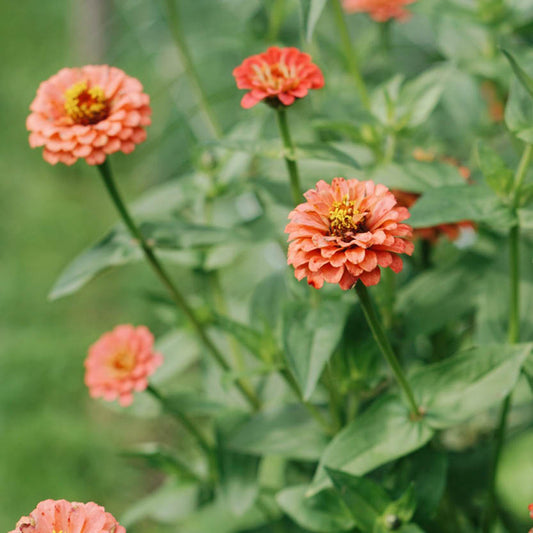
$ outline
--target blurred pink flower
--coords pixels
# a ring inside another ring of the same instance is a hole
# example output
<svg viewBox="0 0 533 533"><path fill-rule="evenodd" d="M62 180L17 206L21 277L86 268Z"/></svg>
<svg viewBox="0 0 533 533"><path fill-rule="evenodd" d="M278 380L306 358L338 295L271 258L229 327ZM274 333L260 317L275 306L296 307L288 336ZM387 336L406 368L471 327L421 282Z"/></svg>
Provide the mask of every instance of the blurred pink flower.
<svg viewBox="0 0 533 533"><path fill-rule="evenodd" d="M137 79L128 76L120 69L105 65L76 68L64 68L47 80L42 82L30 107L31 112L26 121L27 128L30 132L29 141L31 148L44 146L43 158L52 165L61 162L70 166L80 158L85 159L90 166L103 163L107 155L119 151L129 153L146 138L145 126L149 126L151 112L149 96L143 92L143 87Z"/></svg>
<svg viewBox="0 0 533 533"><path fill-rule="evenodd" d="M334 178L331 185L322 180L317 183L316 188L304 193L307 202L298 205L289 215L290 222L285 230L289 235L288 264L294 265L296 278L300 280L306 277L309 284L316 288L321 288L324 282L337 283L345 290L352 288L359 279L367 286L376 285L380 279L380 267L390 267L396 274L404 268L399 253L411 255L414 249L413 243L409 240L412 236L412 227L401 222L410 216L407 208L397 206L395 197L386 186L369 181L359 181L355 179Z"/></svg>
<svg viewBox="0 0 533 533"><path fill-rule="evenodd" d="M241 65L233 70L233 75L236 80L238 89L251 89L242 97L241 104L243 108L251 108L262 100L272 104L288 106L294 103L295 99L305 97L310 89L321 89L324 85L324 79L321 71L318 66L312 63L310 56L293 47L282 48L270 47L266 52L246 58Z"/></svg>
<svg viewBox="0 0 533 533"><path fill-rule="evenodd" d="M343 0L343 6L346 12L367 12L374 21L381 22L385 22L393 18L402 21L406 20L410 17L410 13L403 7L414 2L417 0Z"/></svg>
<svg viewBox="0 0 533 533"><path fill-rule="evenodd" d="M102 507L92 502L87 503L69 502L65 500L49 500L41 501L28 517L22 517L18 522L15 530L9 533L125 533L125 528L119 525L115 518Z"/></svg>
<svg viewBox="0 0 533 533"><path fill-rule="evenodd" d="M140 326L136 328L130 325L120 325L104 335L90 347L85 363L86 372L85 377L85 383L89 389L91 397L101 397L108 402L117 399L122 406L129 406L133 400L133 391L144 391L148 385L147 379L163 361L162 355L153 352L154 337L146 327Z"/></svg>

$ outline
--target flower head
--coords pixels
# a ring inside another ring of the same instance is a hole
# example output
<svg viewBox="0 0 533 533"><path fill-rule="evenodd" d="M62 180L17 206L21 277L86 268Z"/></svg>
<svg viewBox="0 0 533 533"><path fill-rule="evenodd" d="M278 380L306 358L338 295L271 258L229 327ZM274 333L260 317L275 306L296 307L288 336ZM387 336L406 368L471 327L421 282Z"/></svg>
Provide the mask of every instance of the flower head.
<svg viewBox="0 0 533 533"><path fill-rule="evenodd" d="M90 347L85 363L86 372L85 381L92 397L101 397L108 402L117 398L122 406L130 405L133 400L133 392L145 390L148 385L147 379L163 361L162 355L153 352L154 337L147 328L142 326L136 328L130 325L120 325L104 335Z"/></svg>
<svg viewBox="0 0 533 533"><path fill-rule="evenodd" d="M41 84L30 107L31 113L27 119L26 125L30 132L29 143L32 148L43 146L43 158L52 165L60 162L71 165L81 158L85 159L88 164L95 165L103 163L107 155L119 151L129 153L146 138L145 126L149 126L151 112L149 96L143 92L143 87L137 79L128 76L120 69L105 65L76 68L65 68Z"/></svg>
<svg viewBox="0 0 533 533"><path fill-rule="evenodd" d="M270 47L266 52L249 57L238 67L232 71L239 89L250 89L248 93L244 95L241 101L242 107L246 109L251 108L262 100L275 106L281 105L286 106L293 104L296 98L304 98L310 89L321 89L324 85L324 80L321 70L311 60L310 56L293 47L282 48Z"/></svg>
<svg viewBox="0 0 533 533"><path fill-rule="evenodd" d="M334 178L331 185L321 180L315 187L304 194L307 201L297 206L289 215L290 222L285 230L289 235L288 264L294 265L296 278L300 280L306 277L309 284L316 288L322 288L324 281L339 284L342 289L348 290L360 279L367 286L378 284L380 277L380 267L389 267L396 273L402 270L403 265L400 253L412 254L415 245L408 240L412 234L411 227L401 222L410 216L407 208L396 206L396 199L386 186L356 179Z"/></svg>
<svg viewBox="0 0 533 533"><path fill-rule="evenodd" d="M403 7L414 2L417 0L343 0L343 6L346 12L367 12L374 21L381 22L385 22L391 19L396 19L401 21L405 21L410 17L410 13Z"/></svg>
<svg viewBox="0 0 533 533"><path fill-rule="evenodd" d="M15 529L9 533L125 533L125 528L117 523L115 518L102 507L92 502L86 503L70 502L63 500L49 500L41 501L28 517L22 517L18 522Z"/></svg>

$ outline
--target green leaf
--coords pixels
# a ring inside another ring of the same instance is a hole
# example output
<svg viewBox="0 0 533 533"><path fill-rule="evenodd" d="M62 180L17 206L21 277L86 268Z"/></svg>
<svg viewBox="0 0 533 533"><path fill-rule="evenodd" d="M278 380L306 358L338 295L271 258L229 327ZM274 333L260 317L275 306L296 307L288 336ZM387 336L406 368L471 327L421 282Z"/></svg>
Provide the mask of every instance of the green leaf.
<svg viewBox="0 0 533 533"><path fill-rule="evenodd" d="M110 233L97 243L77 257L62 273L54 285L49 295L50 299L54 300L76 292L99 274L110 268L141 260L142 252L129 235L122 228L115 228Z"/></svg>
<svg viewBox="0 0 533 533"><path fill-rule="evenodd" d="M300 526L312 532L325 533L337 533L341 531L349 531L353 529L355 524L353 519L342 500L334 490L324 490L312 496L307 495L308 485L300 485L287 488L277 494L277 502L285 513Z"/></svg>
<svg viewBox="0 0 533 533"><path fill-rule="evenodd" d="M502 49L502 53L506 56L512 68L514 73L524 89L528 92L531 97L533 97L533 80L522 68L511 54L511 53L504 49Z"/></svg>
<svg viewBox="0 0 533 533"><path fill-rule="evenodd" d="M388 505L387 509L385 511L385 515L393 515L399 518L402 523L410 522L414 514L417 504L415 495L414 484L411 484L402 496L397 500Z"/></svg>
<svg viewBox="0 0 533 533"><path fill-rule="evenodd" d="M325 448L328 440L316 422L301 405L287 405L271 411L265 411L254 415L236 430L228 445L233 450L255 455L277 455L289 458L305 460L317 460Z"/></svg>
<svg viewBox="0 0 533 533"><path fill-rule="evenodd" d="M431 162L405 161L402 165L396 164L380 165L372 172L372 179L377 183L381 183L392 189L398 189L404 191L418 193L423 193L434 188L447 186L464 185L465 181L458 171L454 166L437 161Z"/></svg>
<svg viewBox="0 0 533 533"><path fill-rule="evenodd" d="M228 441L234 431L242 421L245 415L241 413L231 413L217 419L217 451L219 470L219 487L221 495L235 515L242 516L254 503L259 493L258 478L259 457L248 455L233 451L228 448Z"/></svg>
<svg viewBox="0 0 533 533"><path fill-rule="evenodd" d="M533 344L523 344L521 345L489 345L476 347L465 350L446 360L421 368L412 374L409 380L419 403L426 413L424 417L427 424L436 429L447 428L465 421L504 399L513 389L519 377L522 366L533 348Z"/></svg>
<svg viewBox="0 0 533 533"><path fill-rule="evenodd" d="M162 485L149 495L142 499L136 502L128 509L124 512L119 521L124 527L129 528L141 520L148 518L160 523L173 524L182 520L196 508L198 496L198 487L190 484L181 485L176 483L174 479L169 479Z"/></svg>
<svg viewBox="0 0 533 533"><path fill-rule="evenodd" d="M320 17L327 2L327 0L300 0L300 5L303 25L305 37L308 42L310 42L316 25Z"/></svg>
<svg viewBox="0 0 533 533"><path fill-rule="evenodd" d="M410 210L411 214L409 224L416 228L427 227L448 223L458 222L466 220L489 223L500 228L509 228L515 223L509 209L502 205L490 188L479 185L464 185L460 186L441 187L427 190Z"/></svg>
<svg viewBox="0 0 533 533"><path fill-rule="evenodd" d="M282 320L282 312L284 305L288 298L288 289L284 273L277 273L269 276L261 281L256 287L252 296L250 307L250 322L257 328L266 329L275 332L281 326Z"/></svg>
<svg viewBox="0 0 533 533"><path fill-rule="evenodd" d="M508 100L505 109L505 121L507 126L517 137L526 142L533 143L533 100L521 83L516 79L512 79Z"/></svg>
<svg viewBox="0 0 533 533"><path fill-rule="evenodd" d="M414 79L404 84L401 90L399 99L397 105L397 123L399 127L404 127L413 128L425 122L438 104L444 90L446 82L451 73L451 68L447 65L438 65L426 71Z"/></svg>
<svg viewBox="0 0 533 533"><path fill-rule="evenodd" d="M408 454L424 445L433 436L434 432L424 420L413 421L410 416L409 410L397 396L388 395L382 397L335 436L322 455L319 467L313 485L313 490L317 491L329 484L327 478L325 467L341 470L347 473L360 476L382 465Z"/></svg>
<svg viewBox="0 0 533 533"><path fill-rule="evenodd" d="M344 302L324 302L317 308L309 308L308 302L292 302L285 308L283 338L285 352L289 367L299 385L305 400L309 400L312 395L321 376L323 370L341 339L347 317L348 307Z"/></svg>
<svg viewBox="0 0 533 533"><path fill-rule="evenodd" d="M169 406L175 406L175 409L181 412L194 416L215 416L225 411L228 408L223 404L206 398L197 391L181 391L179 392L173 392L165 395L165 399Z"/></svg>
<svg viewBox="0 0 533 533"><path fill-rule="evenodd" d="M311 143L297 145L295 159L308 159L315 160L338 163L352 168L359 169L361 168L359 164L348 152L333 144L319 143L315 144Z"/></svg>
<svg viewBox="0 0 533 533"><path fill-rule="evenodd" d="M358 476L351 475L344 472L328 468L326 468L327 473L339 495L345 503L355 522L356 527L366 532L372 532L379 519L389 506L391 501L387 494L378 484L371 480Z"/></svg>
<svg viewBox="0 0 533 533"><path fill-rule="evenodd" d="M514 177L513 172L498 155L495 151L486 144L480 141L477 145L477 155L479 165L488 185L500 196L505 197L509 194L513 185Z"/></svg>

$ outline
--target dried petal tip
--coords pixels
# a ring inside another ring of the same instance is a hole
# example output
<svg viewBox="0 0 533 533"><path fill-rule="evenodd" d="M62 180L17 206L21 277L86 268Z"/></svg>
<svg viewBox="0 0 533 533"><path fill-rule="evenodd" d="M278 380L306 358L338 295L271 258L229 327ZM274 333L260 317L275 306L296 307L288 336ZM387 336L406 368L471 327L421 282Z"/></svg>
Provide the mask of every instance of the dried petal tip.
<svg viewBox="0 0 533 533"><path fill-rule="evenodd" d="M250 108L263 100L274 107L293 105L295 99L305 97L310 89L321 89L324 85L324 79L321 71L311 60L310 56L293 47L282 48L270 47L266 52L249 57L238 67L234 69L233 74L239 89L249 89L242 99L241 104L244 109Z"/></svg>
<svg viewBox="0 0 533 533"><path fill-rule="evenodd" d="M369 14L371 18L377 22L386 22L392 19L396 19L400 21L405 21L410 17L410 13L403 7L414 2L417 0L343 0L343 6L346 12L350 13L357 12L365 12Z"/></svg>
<svg viewBox="0 0 533 533"><path fill-rule="evenodd" d="M148 378L163 361L161 354L153 352L154 337L147 328L142 326L136 328L130 325L120 325L110 332L106 333L94 344L90 347L88 356L85 362L86 371L85 378L85 383L89 389L91 397L101 397L108 402L117 399L123 407L132 404L134 391L144 391L148 385Z"/></svg>
<svg viewBox="0 0 533 533"><path fill-rule="evenodd" d="M344 291L352 288L359 279L367 286L378 284L380 277L380 268L390 267L394 272L401 272L403 265L399 253L412 254L414 246L410 240L413 228L401 222L409 217L408 209L396 205L396 199L386 186L354 179L334 178L331 185L319 180L315 188L305 192L306 202L299 205L289 214L290 221L285 230L289 235L288 263L294 266L297 280L307 278L309 284L316 288L321 288L324 282L339 284Z"/></svg>
<svg viewBox="0 0 533 533"><path fill-rule="evenodd" d="M22 517L18 522L15 530L9 533L126 533L125 528L117 523L115 518L102 507L92 502L87 503L69 502L65 500L49 500L41 501L28 517Z"/></svg>
<svg viewBox="0 0 533 533"><path fill-rule="evenodd" d="M102 164L108 154L120 151L127 153L133 152L135 145L144 141L146 137L145 127L149 125L151 112L149 96L144 93L141 83L117 68L102 65L77 68L65 68L41 84L30 107L31 113L27 119L26 125L30 133L29 141L31 148L43 146L43 158L52 165L61 162L70 166L81 158L91 165Z"/></svg>

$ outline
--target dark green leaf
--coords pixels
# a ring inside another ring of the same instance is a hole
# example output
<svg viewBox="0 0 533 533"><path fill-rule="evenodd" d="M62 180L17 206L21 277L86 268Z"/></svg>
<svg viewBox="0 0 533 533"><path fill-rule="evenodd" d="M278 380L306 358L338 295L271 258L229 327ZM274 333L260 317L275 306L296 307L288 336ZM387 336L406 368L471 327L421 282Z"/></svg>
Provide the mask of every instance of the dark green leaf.
<svg viewBox="0 0 533 533"><path fill-rule="evenodd" d="M533 348L532 344L520 345L490 345L477 347L465 350L446 360L417 370L409 379L419 403L426 412L425 417L427 424L436 429L447 428L467 420L476 414L503 400L513 389L519 377L522 366Z"/></svg>
<svg viewBox="0 0 533 533"><path fill-rule="evenodd" d="M327 440L320 427L301 405L287 405L272 411L265 411L257 414L238 428L228 444L233 450L256 455L264 455L268 454L303 460L314 460L318 459L326 446Z"/></svg>
<svg viewBox="0 0 533 533"><path fill-rule="evenodd" d="M327 467L340 470L344 472L360 476L382 465L408 454L424 445L432 437L434 433L424 420L418 421L413 421L410 416L409 410L397 396L387 395L377 400L372 406L350 423L339 433L335 436L322 455L320 465L313 484L313 490L319 490L328 484L327 475L323 467Z"/></svg>
<svg viewBox="0 0 533 533"><path fill-rule="evenodd" d="M403 524L410 522L414 514L417 504L415 495L414 484L411 484L405 492L400 498L389 505L385 511L385 515L393 515L399 518Z"/></svg>
<svg viewBox="0 0 533 533"><path fill-rule="evenodd" d="M355 522L356 526L363 531L368 532L372 532L381 515L384 513L391 503L390 499L386 493L378 484L371 480L326 467L327 473L339 495L345 503Z"/></svg>
<svg viewBox="0 0 533 533"><path fill-rule="evenodd" d="M326 489L312 496L308 496L307 492L309 487L305 484L285 489L278 494L276 499L283 511L287 514L299 525L312 532L325 533L338 533L342 531L351 531L354 527L355 523L344 503L335 491Z"/></svg>
<svg viewBox="0 0 533 533"><path fill-rule="evenodd" d="M489 223L500 228L509 228L514 224L514 220L508 208L502 205L490 188L479 185L464 185L460 186L441 187L428 190L416 203L410 210L411 214L409 224L416 228L427 227L448 223L458 222L468 220Z"/></svg>

